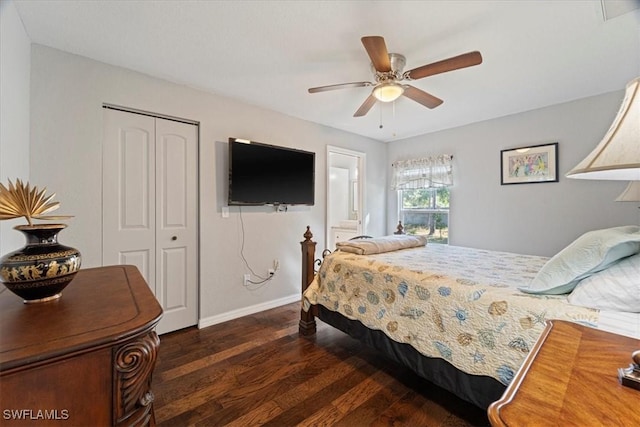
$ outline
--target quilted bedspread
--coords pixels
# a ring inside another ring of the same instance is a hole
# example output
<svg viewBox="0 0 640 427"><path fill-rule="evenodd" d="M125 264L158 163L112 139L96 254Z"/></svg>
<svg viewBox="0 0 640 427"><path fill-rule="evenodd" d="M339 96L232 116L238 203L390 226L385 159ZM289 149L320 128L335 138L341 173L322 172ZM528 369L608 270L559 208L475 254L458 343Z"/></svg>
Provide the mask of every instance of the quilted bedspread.
<svg viewBox="0 0 640 427"><path fill-rule="evenodd" d="M548 258L443 245L430 244L424 247L365 256L336 251L325 258L314 280L304 294L303 307L307 311L311 304L320 304L349 318L358 320L369 328L382 331L395 341L409 344L426 356L443 358L459 369L469 374L491 376L507 386L541 333L546 319L562 319L596 326L600 311L568 304L566 296L531 295L520 292L515 287L527 285Z"/></svg>

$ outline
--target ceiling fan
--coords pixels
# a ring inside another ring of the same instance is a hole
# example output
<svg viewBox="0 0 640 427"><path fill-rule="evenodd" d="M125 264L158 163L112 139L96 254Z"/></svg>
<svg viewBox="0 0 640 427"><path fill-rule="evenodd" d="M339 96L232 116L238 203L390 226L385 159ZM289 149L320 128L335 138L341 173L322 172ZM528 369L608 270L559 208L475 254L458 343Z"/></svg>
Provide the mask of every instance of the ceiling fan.
<svg viewBox="0 0 640 427"><path fill-rule="evenodd" d="M354 117L365 116L377 101L386 102L391 102L403 95L429 108L435 108L444 101L422 90L402 82L415 80L442 73L472 66L482 63L482 57L479 51L470 52L436 62L421 66L405 72L402 72L407 60L403 55L395 53L388 53L384 38L380 36L364 36L361 40L367 53L371 59L375 82L364 81L338 84L316 87L308 89L308 93L314 93L346 88L373 86L372 92L355 113Z"/></svg>

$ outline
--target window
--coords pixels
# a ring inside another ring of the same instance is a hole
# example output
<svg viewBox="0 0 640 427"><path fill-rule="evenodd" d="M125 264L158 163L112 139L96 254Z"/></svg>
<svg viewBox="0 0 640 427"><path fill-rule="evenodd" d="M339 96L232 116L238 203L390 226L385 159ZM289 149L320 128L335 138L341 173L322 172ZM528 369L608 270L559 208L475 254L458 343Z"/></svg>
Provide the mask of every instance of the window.
<svg viewBox="0 0 640 427"><path fill-rule="evenodd" d="M453 184L452 169L452 155L441 155L440 156L399 161L393 164L393 177L392 188L398 191L398 216L403 225L405 233L427 235L430 242L448 244L450 188Z"/></svg>
<svg viewBox="0 0 640 427"><path fill-rule="evenodd" d="M427 235L429 242L448 244L449 218L449 211L450 189L447 187L435 188L403 190L398 191L399 199L399 219L403 224L405 233L412 234Z"/></svg>

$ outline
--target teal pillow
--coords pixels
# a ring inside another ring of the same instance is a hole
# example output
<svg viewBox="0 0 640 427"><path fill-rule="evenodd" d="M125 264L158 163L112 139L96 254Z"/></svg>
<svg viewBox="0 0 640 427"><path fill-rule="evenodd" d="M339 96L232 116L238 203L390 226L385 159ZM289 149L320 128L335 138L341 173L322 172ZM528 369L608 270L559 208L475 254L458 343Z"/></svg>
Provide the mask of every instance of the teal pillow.
<svg viewBox="0 0 640 427"><path fill-rule="evenodd" d="M591 231L584 234L549 260L541 269L527 287L519 288L524 293L557 295L571 292L579 281L597 272L602 270L624 258L640 252L640 226L623 226L606 229Z"/></svg>

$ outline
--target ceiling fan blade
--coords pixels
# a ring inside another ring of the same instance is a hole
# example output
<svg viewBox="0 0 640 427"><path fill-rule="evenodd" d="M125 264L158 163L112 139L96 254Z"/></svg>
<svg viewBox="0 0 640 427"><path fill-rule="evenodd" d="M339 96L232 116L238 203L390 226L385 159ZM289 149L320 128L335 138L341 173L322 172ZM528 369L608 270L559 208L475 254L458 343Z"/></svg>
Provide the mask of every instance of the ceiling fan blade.
<svg viewBox="0 0 640 427"><path fill-rule="evenodd" d="M360 117L366 115L376 102L376 98L372 95L369 95L368 97L355 113L353 117Z"/></svg>
<svg viewBox="0 0 640 427"><path fill-rule="evenodd" d="M383 37L379 36L363 36L361 39L363 45L368 54L375 69L379 72L391 72L391 65L386 45Z"/></svg>
<svg viewBox="0 0 640 427"><path fill-rule="evenodd" d="M360 87L371 86L374 84L373 83L364 81L365 82L357 82L338 84L324 86L311 88L307 89L309 93L314 93L334 90L346 88Z"/></svg>
<svg viewBox="0 0 640 427"><path fill-rule="evenodd" d="M414 80L446 72L477 65L482 63L482 57L479 51L473 51L457 56L415 68L407 72L409 77Z"/></svg>
<svg viewBox="0 0 640 427"><path fill-rule="evenodd" d="M436 97L422 90L412 86L406 84L403 95L431 109L436 107L443 103L443 100Z"/></svg>

